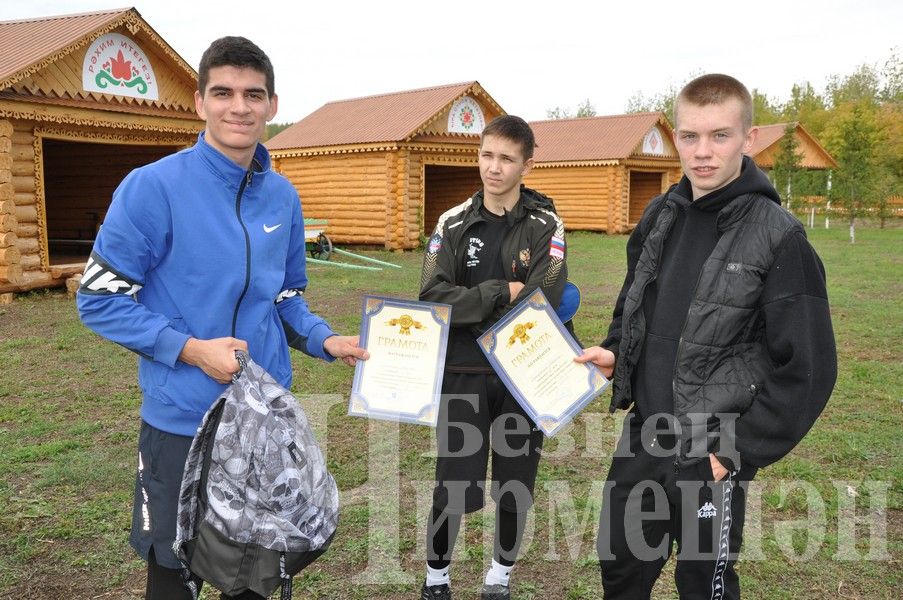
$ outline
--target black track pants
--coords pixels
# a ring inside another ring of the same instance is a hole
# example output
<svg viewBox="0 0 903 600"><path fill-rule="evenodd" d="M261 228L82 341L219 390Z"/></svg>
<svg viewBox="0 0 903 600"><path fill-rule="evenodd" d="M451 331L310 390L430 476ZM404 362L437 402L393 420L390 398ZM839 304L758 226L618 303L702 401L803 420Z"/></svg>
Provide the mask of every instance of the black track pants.
<svg viewBox="0 0 903 600"><path fill-rule="evenodd" d="M609 472L602 505L597 546L605 598L611 600L650 598L652 588L672 550L675 540L678 548L675 581L681 599L739 599L739 580L733 566L742 540L747 485L756 473L755 467L747 466L722 481L714 482L708 457L696 464L681 468L675 466L675 455L667 450L673 447L673 436L641 436L641 419L633 418L625 427Z"/></svg>

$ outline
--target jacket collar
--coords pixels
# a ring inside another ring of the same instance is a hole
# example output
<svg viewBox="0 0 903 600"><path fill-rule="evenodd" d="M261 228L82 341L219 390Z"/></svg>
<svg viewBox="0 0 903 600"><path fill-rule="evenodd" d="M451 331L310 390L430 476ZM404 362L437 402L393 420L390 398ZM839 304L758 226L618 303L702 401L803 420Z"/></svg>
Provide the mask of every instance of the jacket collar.
<svg viewBox="0 0 903 600"><path fill-rule="evenodd" d="M506 216L509 226L524 219L531 210L545 209L555 212L554 205L550 199L541 193L536 191L521 184L520 191L520 198L511 211L506 212ZM484 203L483 190L479 190L472 197L471 213L474 219L479 218L480 210Z"/></svg>
<svg viewBox="0 0 903 600"><path fill-rule="evenodd" d="M208 143L205 138L205 131L200 131L195 148L204 161L213 172L228 184L237 187L241 182L247 171ZM258 143L252 160L251 169L253 170L255 179L265 175L270 171L271 163L270 156L267 150L262 144Z"/></svg>

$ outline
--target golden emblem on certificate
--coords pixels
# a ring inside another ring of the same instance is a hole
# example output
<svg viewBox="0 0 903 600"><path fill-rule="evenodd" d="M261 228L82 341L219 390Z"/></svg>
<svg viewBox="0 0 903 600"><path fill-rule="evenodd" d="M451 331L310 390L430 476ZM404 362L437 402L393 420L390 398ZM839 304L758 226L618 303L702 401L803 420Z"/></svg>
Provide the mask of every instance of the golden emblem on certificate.
<svg viewBox="0 0 903 600"><path fill-rule="evenodd" d="M574 418L589 402L607 388L609 382L595 365L574 363L574 358L582 354L582 349L568 332L540 289L529 296L478 338L479 345L494 369L514 397L543 432L551 437Z"/></svg>
<svg viewBox="0 0 903 600"><path fill-rule="evenodd" d="M518 340L522 344L526 344L530 337L527 331L536 325L535 321L533 322L528 322L515 325L513 334L510 337L508 341L508 347L513 346Z"/></svg>
<svg viewBox="0 0 903 600"><path fill-rule="evenodd" d="M409 314L403 314L398 318L392 319L387 322L390 326L399 326L399 333L403 335L411 335L410 328L423 329L425 325L415 320Z"/></svg>

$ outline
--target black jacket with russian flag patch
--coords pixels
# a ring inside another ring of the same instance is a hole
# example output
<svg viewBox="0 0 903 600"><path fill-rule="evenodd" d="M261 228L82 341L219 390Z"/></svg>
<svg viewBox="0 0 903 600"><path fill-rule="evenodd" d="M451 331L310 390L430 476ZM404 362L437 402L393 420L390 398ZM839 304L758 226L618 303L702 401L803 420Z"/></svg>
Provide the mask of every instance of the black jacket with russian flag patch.
<svg viewBox="0 0 903 600"><path fill-rule="evenodd" d="M475 224L484 221L479 211L483 204L482 190L441 216L427 246L421 276L420 300L450 304L452 333L465 333L472 341L537 288L541 288L553 307L557 308L567 279L566 252L564 225L556 213L552 200L536 191L521 185L520 200L506 216L509 226L502 242L500 255L506 279L488 279L470 287L463 285L468 245L467 231ZM510 298L508 282L524 282L524 288L516 298ZM447 364L461 364L461 358L450 341ZM480 355L474 340L475 357Z"/></svg>

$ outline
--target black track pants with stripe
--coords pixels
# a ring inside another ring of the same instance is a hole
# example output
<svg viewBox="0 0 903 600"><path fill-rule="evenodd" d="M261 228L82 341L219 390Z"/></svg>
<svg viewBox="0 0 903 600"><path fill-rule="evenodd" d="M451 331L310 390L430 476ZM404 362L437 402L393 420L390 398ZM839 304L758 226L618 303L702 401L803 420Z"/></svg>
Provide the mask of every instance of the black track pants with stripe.
<svg viewBox="0 0 903 600"><path fill-rule="evenodd" d="M609 472L602 503L597 548L599 555L604 597L610 600L637 600L650 598L652 587L672 552L673 544L677 544L676 586L682 600L739 599L739 584L734 565L741 543L748 483L755 476L756 468L747 465L721 482L714 482L710 463L707 458L696 464L683 468L675 467L673 436L641 435L641 420L633 417L625 427Z"/></svg>

